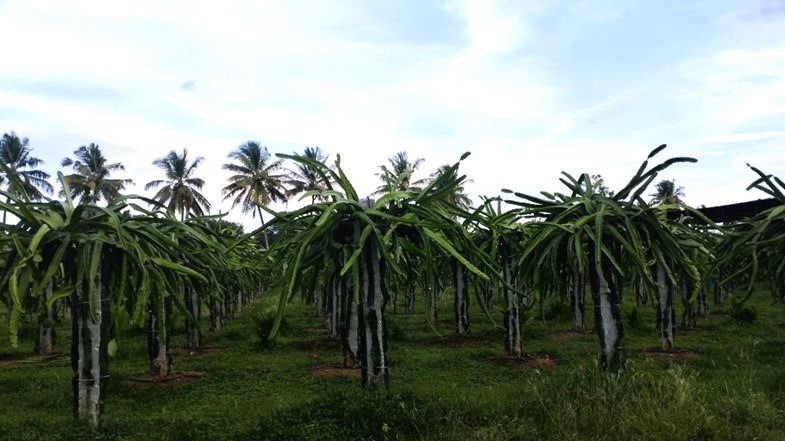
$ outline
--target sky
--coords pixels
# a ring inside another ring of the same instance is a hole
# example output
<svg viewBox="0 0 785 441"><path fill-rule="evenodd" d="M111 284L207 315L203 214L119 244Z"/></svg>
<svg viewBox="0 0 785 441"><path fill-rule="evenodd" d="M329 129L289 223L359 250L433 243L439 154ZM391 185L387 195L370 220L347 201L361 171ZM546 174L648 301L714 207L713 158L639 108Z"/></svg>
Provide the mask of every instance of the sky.
<svg viewBox="0 0 785 441"><path fill-rule="evenodd" d="M272 153L290 153L317 146L329 154L331 164L339 154L345 171L361 195L370 193L379 185L378 168L399 150L424 159L418 179L472 151L460 168L472 180L466 189L474 201L499 194L502 187L530 194L563 190L560 172L601 174L610 189L622 188L649 152L662 143L669 146L657 157L692 156L697 164L677 164L659 175L683 187L687 204L712 206L766 197L745 187L757 177L746 164L785 178L785 0L665 0L630 2L625 0L529 1L461 0L439 1L411 0L164 1L0 0L0 130L29 138L34 155L46 161L44 169L55 176L62 160L83 144L99 143L109 162L121 162L126 168L111 177L134 179L130 192L144 195L144 183L164 177L151 163L174 149L205 158L196 175L208 182L204 192L215 212L230 212L232 203L220 201L229 173L221 169L229 152L248 140L258 141ZM259 222L235 208L227 218L255 228ZM289 210L304 203L292 201Z"/></svg>

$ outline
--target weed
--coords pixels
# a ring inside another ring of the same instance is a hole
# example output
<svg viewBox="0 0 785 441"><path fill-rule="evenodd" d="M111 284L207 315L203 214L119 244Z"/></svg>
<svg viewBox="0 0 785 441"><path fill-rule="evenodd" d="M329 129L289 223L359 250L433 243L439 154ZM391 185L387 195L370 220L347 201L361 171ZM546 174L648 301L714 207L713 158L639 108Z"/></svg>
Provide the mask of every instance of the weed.
<svg viewBox="0 0 785 441"><path fill-rule="evenodd" d="M561 320L563 321L570 320L572 312L569 304L563 301L554 301L546 303L544 315L544 319L549 321L554 320Z"/></svg>
<svg viewBox="0 0 785 441"><path fill-rule="evenodd" d="M387 325L388 339L395 341L402 341L407 339L407 331L405 326L397 316L393 315L389 315L386 319Z"/></svg>
<svg viewBox="0 0 785 441"><path fill-rule="evenodd" d="M729 315L734 319L740 322L749 323L755 322L758 317L758 312L754 307L740 300L733 296L729 297Z"/></svg>
<svg viewBox="0 0 785 441"><path fill-rule="evenodd" d="M271 340L269 337L274 325L278 311L272 308L268 308L261 310L255 310L250 313L250 317L257 335L260 340L261 347L270 348L275 345L275 339ZM285 318L281 322L279 329L282 330L286 327Z"/></svg>
<svg viewBox="0 0 785 441"><path fill-rule="evenodd" d="M632 307L624 310L625 325L632 329L641 330L647 328L643 319L642 320L642 315L638 307Z"/></svg>

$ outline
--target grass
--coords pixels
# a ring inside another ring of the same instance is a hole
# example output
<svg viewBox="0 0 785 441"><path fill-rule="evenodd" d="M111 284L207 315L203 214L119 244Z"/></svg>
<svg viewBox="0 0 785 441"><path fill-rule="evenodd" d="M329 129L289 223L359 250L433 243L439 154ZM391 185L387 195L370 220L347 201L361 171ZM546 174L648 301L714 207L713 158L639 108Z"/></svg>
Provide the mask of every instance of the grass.
<svg viewBox="0 0 785 441"><path fill-rule="evenodd" d="M759 292L750 300L758 319L751 323L737 321L725 312L698 320L701 332L676 336L676 346L701 352L695 359L672 359L645 355L643 350L657 345L654 310L625 304L627 368L618 376L599 375L597 367L598 338L592 335L557 340L553 335L570 327L562 309L546 304L545 312L554 319L542 322L538 307L525 314L524 349L527 353L546 354L557 359L556 366L507 366L488 361L503 354L503 336L478 309L471 310L473 336L465 340L452 338L451 299L442 300L437 328L444 337L437 337L422 315L393 314L389 309L391 374L389 391L364 391L355 377L312 375L313 367L341 363L340 344L328 340L321 321L308 305L292 304L280 337L273 347L262 346L252 315L270 307L276 299L264 298L219 333L207 336L207 343L223 349L217 352L181 356L175 360L175 371L204 371L208 375L179 385L138 385L125 380L147 370L143 332L130 330L120 341L120 352L112 360L103 427L98 433L71 417L70 364L68 358L0 367L0 439L47 439L168 440L431 439L435 440L534 439L573 440L593 439L686 440L785 440L785 331L778 326L783 320L783 305L773 305L767 294ZM22 357L33 345L24 339L18 348L0 345L0 361ZM58 348L67 352L68 326L61 326ZM176 335L175 346L184 344L183 335ZM5 320L0 341L7 342Z"/></svg>

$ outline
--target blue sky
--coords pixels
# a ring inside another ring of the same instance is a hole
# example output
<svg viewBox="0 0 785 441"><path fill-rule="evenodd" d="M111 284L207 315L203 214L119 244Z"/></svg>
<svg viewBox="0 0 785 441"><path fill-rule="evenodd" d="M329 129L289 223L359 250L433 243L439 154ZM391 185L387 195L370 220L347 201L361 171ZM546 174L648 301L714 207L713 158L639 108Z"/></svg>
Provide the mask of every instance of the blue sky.
<svg viewBox="0 0 785 441"><path fill-rule="evenodd" d="M29 137L36 156L42 157L53 174L61 160L82 144L98 143L110 161L123 161L134 192L143 193L143 184L161 176L150 163L170 150L186 148L206 159L200 170L215 211L229 211L219 193L228 175L220 169L229 151L248 140L258 140L273 152L291 153L313 145L342 158L345 170L362 194L377 187L376 170L397 150L407 150L411 157L424 157L423 176L468 151L473 153L462 168L475 181L467 187L472 195L497 195L502 187L530 193L560 190L559 172L602 174L611 188L620 188L654 146L669 144L662 156L695 156L699 164L675 166L662 175L685 187L687 203L713 205L762 197L744 190L754 177L746 162L783 177L785 172L785 1L530 1L273 1L0 1L0 28L7 37L0 41L0 131ZM231 219L253 224L237 212Z"/></svg>

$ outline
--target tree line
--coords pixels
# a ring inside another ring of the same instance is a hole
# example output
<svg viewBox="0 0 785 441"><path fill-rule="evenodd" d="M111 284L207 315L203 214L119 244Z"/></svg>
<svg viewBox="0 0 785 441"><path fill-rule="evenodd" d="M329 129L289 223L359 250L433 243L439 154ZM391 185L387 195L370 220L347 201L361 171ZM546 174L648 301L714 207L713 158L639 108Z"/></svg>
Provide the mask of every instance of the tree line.
<svg viewBox="0 0 785 441"><path fill-rule="evenodd" d="M222 169L232 172L229 182L222 190L225 200L232 200L232 209L239 205L244 213L261 214L257 206L286 200L304 192L324 189L310 170L304 166L286 170L280 160L273 160L266 147L255 141L248 141L229 153L228 158L233 161L222 165ZM144 191L157 190L152 199L178 215L182 219L189 215L201 216L210 212L211 204L201 193L206 181L196 176L197 168L205 161L202 156L189 156L189 151L185 148L180 152L173 150L164 156L151 162L164 173L164 179L154 180L145 184ZM133 184L133 179L117 179L112 175L125 170L124 164L109 162L99 145L91 143L74 150L73 156L62 159L61 166L71 168L72 172L65 175L65 182L69 185L71 197L86 202L112 201ZM9 169L0 176L0 184L4 184L7 191L14 194L24 191L32 200L39 201L56 192L50 181L52 176L40 168L43 164L42 160L33 156L29 139L11 132L4 134L0 143L0 159ZM318 147L306 147L302 155L323 162L327 160L325 153ZM16 177L19 184L14 184L9 175ZM64 190L60 189L59 196L64 197Z"/></svg>
<svg viewBox="0 0 785 441"><path fill-rule="evenodd" d="M223 199L232 201L232 209L239 206L243 213L249 213L263 221L263 207L275 202L285 202L299 195L309 193L312 203L325 197L321 194L327 187L312 165L296 162L290 167L285 167L283 161L272 158L266 147L255 141L248 141L229 153L230 162L223 164L221 168L232 173L226 186L222 188ZM189 156L188 148L179 151L173 150L151 163L164 173L165 178L151 181L144 185L144 191L156 190L151 198L183 219L190 215L201 216L210 213L212 203L201 193L206 181L196 176L197 168L205 161L203 156ZM61 162L62 167L71 168L72 172L64 176L69 187L71 197L85 202L108 202L120 196L133 183L133 179L119 179L111 176L126 169L120 162L109 162L98 144L91 143L73 150L73 157L66 157ZM0 159L8 168L0 176L0 185L4 185L7 191L14 194L24 191L32 200L39 201L55 193L51 175L40 168L44 164L42 160L33 156L30 140L11 131L0 138ZM419 158L411 161L404 150L389 158L389 164L380 165L377 175L382 183L372 195L377 196L394 191L416 189L448 170L449 166L442 166L428 178L414 180L413 176L425 159ZM302 152L292 154L324 164L330 157L319 147L305 147ZM461 186L452 196L457 204L467 208L471 202ZM16 177L19 184L15 185L8 175ZM64 197L64 190L60 188L59 197Z"/></svg>

